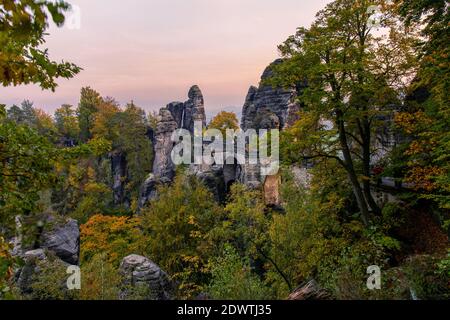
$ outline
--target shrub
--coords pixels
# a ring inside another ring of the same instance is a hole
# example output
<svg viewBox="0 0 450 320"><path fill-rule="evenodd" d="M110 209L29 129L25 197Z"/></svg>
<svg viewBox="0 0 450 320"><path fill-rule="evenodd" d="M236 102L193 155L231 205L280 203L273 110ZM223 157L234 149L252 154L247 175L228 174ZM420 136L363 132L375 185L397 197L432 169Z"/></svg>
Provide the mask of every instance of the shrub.
<svg viewBox="0 0 450 320"><path fill-rule="evenodd" d="M261 300L270 298L269 291L257 275L253 273L248 258L241 258L236 250L231 245L226 245L222 257L211 260L209 266L212 276L212 280L208 288L208 292L212 298L220 300Z"/></svg>
<svg viewBox="0 0 450 320"><path fill-rule="evenodd" d="M36 262L36 266L39 271L34 273L32 277L31 286L32 291L29 298L36 300L73 300L77 298L79 292L76 290L67 290L67 280L69 276L66 272L67 270L67 265L55 256L48 253L47 259L38 261Z"/></svg>
<svg viewBox="0 0 450 320"><path fill-rule="evenodd" d="M81 269L81 289L79 297L82 300L116 300L119 298L120 276L117 268L109 261L107 254L102 253L96 255L88 262L84 264Z"/></svg>

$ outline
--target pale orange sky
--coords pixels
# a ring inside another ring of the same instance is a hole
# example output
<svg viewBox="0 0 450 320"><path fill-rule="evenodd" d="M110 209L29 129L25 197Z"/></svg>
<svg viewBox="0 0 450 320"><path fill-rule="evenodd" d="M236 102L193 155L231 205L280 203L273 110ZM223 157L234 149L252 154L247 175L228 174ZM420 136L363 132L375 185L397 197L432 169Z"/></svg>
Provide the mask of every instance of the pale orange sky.
<svg viewBox="0 0 450 320"><path fill-rule="evenodd" d="M265 67L278 56L277 45L281 43L300 26L309 26L318 10L324 7L330 0L113 0L68 0L72 4L77 5L81 10L81 29L72 31L67 27L50 29L46 44L52 59L72 61L85 69L73 79L60 81L56 92L42 91L35 85L16 87L0 88L0 102L8 105L20 103L24 99L33 100L36 107L52 112L63 103L77 105L81 86L91 86L105 96L112 96L122 104L131 100L147 110L156 110L172 101L184 101L191 85L198 84L203 92L208 114L224 109L238 111L243 103L249 86L258 84L259 78Z"/></svg>

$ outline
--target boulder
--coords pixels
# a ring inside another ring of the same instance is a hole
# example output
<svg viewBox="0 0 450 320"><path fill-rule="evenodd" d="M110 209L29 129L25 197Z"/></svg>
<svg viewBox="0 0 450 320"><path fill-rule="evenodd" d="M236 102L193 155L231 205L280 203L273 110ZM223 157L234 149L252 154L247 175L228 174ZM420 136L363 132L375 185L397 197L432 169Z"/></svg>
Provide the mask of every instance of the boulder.
<svg viewBox="0 0 450 320"><path fill-rule="evenodd" d="M120 265L120 273L123 278L123 288L120 294L120 300L126 300L131 298L133 289L142 289L146 296L143 298L150 300L172 300L172 285L167 274L157 265L146 257L137 255L130 255L123 259Z"/></svg>
<svg viewBox="0 0 450 320"><path fill-rule="evenodd" d="M58 221L54 218L50 218L41 236L41 248L46 249L52 252L63 261L71 265L78 265L79 261L80 235L79 227L77 221L73 219L68 219L62 222Z"/></svg>

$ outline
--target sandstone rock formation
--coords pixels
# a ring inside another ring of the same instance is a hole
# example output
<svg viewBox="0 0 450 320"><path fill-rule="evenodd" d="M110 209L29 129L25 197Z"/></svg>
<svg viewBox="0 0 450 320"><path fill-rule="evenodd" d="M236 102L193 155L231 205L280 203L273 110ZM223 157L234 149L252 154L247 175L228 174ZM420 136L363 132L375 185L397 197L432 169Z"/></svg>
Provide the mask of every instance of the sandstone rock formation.
<svg viewBox="0 0 450 320"><path fill-rule="evenodd" d="M283 62L279 59L274 61L271 65L267 67L262 76L259 87L250 86L243 108L241 126L243 130L252 129L282 129L292 124L295 120L300 107L296 102L297 92L296 88L287 89L281 88L275 88L263 82L273 75L272 67Z"/></svg>
<svg viewBox="0 0 450 320"><path fill-rule="evenodd" d="M281 130L293 124L298 118L298 113L300 110L300 105L296 102L297 94L297 88L286 89L284 88L276 88L264 82L274 74L272 70L275 65L281 64L282 60L278 59L268 66L262 75L259 87L252 86L249 90L244 104L241 122L241 126L243 130L277 129ZM252 188L259 188L263 186L265 190L270 190L266 195L266 199L272 204L279 201L279 197L276 184L279 179L274 179L260 174L261 169L260 165L253 165L247 164L242 166L239 175L238 180L243 183Z"/></svg>
<svg viewBox="0 0 450 320"><path fill-rule="evenodd" d="M146 257L135 255L130 255L123 259L120 266L120 272L123 278L123 289L120 294L120 300L126 300L131 298L134 292L138 291L140 294L145 293L147 300L172 300L172 285L166 273L158 266Z"/></svg>
<svg viewBox="0 0 450 320"><path fill-rule="evenodd" d="M46 249L52 252L63 261L72 265L78 265L79 261L80 233L78 223L75 219L69 219L63 222L53 221L50 220L50 227L45 229L41 236L42 242L41 248Z"/></svg>
<svg viewBox="0 0 450 320"><path fill-rule="evenodd" d="M202 170L197 173L197 176L204 184L213 194L216 201L219 202L224 202L226 199L227 187L226 183L226 179L224 179L224 169L219 166L211 166L206 170Z"/></svg>
<svg viewBox="0 0 450 320"><path fill-rule="evenodd" d="M153 171L146 180L141 189L139 204L139 208L143 208L148 201L157 197L156 190L157 185L161 183L169 183L173 180L175 169L170 157L173 146L171 135L177 129L185 129L193 133L195 121L200 121L203 127L206 127L206 119L203 95L199 87L195 85L189 90L187 102L172 102L160 110L157 127L153 137L154 156ZM250 87L243 108L241 129L283 129L295 121L300 107L296 102L298 88L285 89L273 87L264 83L272 74L273 65L279 64L282 60L275 60L263 73L259 87ZM202 164L204 165L190 165L189 173L195 175L204 182L207 187L211 190L218 201L224 201L232 183L240 182L252 188L259 188L265 185L266 176L261 176L260 165L249 165L227 164L222 166ZM271 190L278 189L272 182ZM278 195L271 195L274 197L278 199Z"/></svg>
<svg viewBox="0 0 450 320"><path fill-rule="evenodd" d="M113 192L113 196L114 204L118 205L121 204L125 203L124 195L125 197L125 186L124 181L126 177L127 173L127 163L125 154L121 153L115 153L110 156L111 162L111 170L113 181L113 187L112 185Z"/></svg>
<svg viewBox="0 0 450 320"><path fill-rule="evenodd" d="M204 104L204 99L200 88L195 84L189 91L187 101L183 103L179 102L174 102L170 103L164 108L160 109L156 131L154 133L153 146L154 150L153 171L148 177L141 188L139 203L139 208L144 207L147 202L157 197L156 190L157 185L163 183L169 183L173 180L176 168L171 159L171 154L174 144L171 139L172 133L178 129L185 129L193 133L195 121L200 121L205 128L206 124L206 118ZM204 171L205 179L210 180L212 174L208 174L209 168Z"/></svg>
<svg viewBox="0 0 450 320"><path fill-rule="evenodd" d="M184 103L183 128L188 130L193 134L194 125L195 121L201 121L204 128L206 125L206 118L204 106L204 99L202 93L200 89L196 84L189 90L188 96L189 100Z"/></svg>

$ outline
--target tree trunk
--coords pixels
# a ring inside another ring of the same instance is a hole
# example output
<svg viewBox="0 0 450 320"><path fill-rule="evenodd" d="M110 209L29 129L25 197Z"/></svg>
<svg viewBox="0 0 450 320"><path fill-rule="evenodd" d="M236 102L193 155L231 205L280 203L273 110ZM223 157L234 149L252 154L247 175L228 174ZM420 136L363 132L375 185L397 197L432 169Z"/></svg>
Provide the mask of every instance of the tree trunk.
<svg viewBox="0 0 450 320"><path fill-rule="evenodd" d="M348 174L348 176L352 186L353 192L356 198L358 206L361 212L361 217L363 222L366 226L370 224L370 214L368 206L362 189L356 173L354 167L353 162L348 144L345 127L342 118L342 112L338 110L336 111L337 117L337 122L340 142L344 158L344 166Z"/></svg>
<svg viewBox="0 0 450 320"><path fill-rule="evenodd" d="M370 165L371 155L370 146L371 140L370 125L368 119L363 119L364 126L363 126L365 132L361 132L362 140L363 144L362 148L363 150L363 173L365 177L363 183L363 187L364 195L369 206L373 213L377 215L381 215L381 210L375 201L373 197L371 192L370 181L371 176Z"/></svg>

